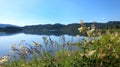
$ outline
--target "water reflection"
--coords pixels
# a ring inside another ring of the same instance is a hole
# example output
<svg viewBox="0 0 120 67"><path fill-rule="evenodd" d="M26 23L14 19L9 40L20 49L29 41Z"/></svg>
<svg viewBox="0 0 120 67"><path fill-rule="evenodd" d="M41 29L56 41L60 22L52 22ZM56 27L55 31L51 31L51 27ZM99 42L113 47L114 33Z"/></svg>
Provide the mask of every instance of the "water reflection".
<svg viewBox="0 0 120 67"><path fill-rule="evenodd" d="M10 34L2 32L0 32L0 56L3 56L8 54L11 48L10 47L11 45L17 43L15 44L19 44L23 39L24 41L25 39L26 43L33 44L33 41L39 42L39 43L43 45L41 46L45 46L43 39L43 37L45 37L49 38L49 37L54 41L57 43L62 44L61 40L61 36L59 35L60 36L52 35L48 35L44 34L38 35L32 34L18 33L14 33ZM80 39L75 36L67 35L67 34L63 36L65 36L65 40L66 42L70 41L77 42L77 41L82 39L85 38L81 36Z"/></svg>

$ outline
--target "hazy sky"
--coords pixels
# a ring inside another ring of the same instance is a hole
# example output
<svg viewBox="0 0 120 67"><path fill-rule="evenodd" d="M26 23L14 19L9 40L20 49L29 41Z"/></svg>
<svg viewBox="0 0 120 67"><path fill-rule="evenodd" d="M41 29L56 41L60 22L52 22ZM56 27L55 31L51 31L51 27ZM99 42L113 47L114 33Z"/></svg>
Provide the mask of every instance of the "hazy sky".
<svg viewBox="0 0 120 67"><path fill-rule="evenodd" d="M18 26L30 25L35 24L33 25L40 24L48 24L48 23L52 24L57 23L67 24L72 23L79 23L80 19L84 20L86 22L91 21L106 22L112 20L116 20L114 21L120 20L120 0L0 0L0 23L9 24L20 25Z"/></svg>

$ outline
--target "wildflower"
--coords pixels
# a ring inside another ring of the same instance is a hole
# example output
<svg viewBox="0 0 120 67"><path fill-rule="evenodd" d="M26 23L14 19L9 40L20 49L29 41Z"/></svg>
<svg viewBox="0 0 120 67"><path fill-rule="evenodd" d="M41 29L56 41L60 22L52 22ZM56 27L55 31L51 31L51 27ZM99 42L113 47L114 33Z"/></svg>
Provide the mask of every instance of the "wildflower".
<svg viewBox="0 0 120 67"><path fill-rule="evenodd" d="M90 31L87 31L87 34L90 38L93 34L92 30L88 30Z"/></svg>
<svg viewBox="0 0 120 67"><path fill-rule="evenodd" d="M90 41L93 43L96 41L94 40Z"/></svg>
<svg viewBox="0 0 120 67"><path fill-rule="evenodd" d="M119 43L120 43L120 36L116 42Z"/></svg>
<svg viewBox="0 0 120 67"><path fill-rule="evenodd" d="M19 48L23 49L26 48L22 45L20 45Z"/></svg>
<svg viewBox="0 0 120 67"><path fill-rule="evenodd" d="M27 54L28 52L27 48L24 48L22 51L23 54Z"/></svg>
<svg viewBox="0 0 120 67"><path fill-rule="evenodd" d="M34 46L38 46L39 44L39 42L37 42L33 41L34 45Z"/></svg>
<svg viewBox="0 0 120 67"><path fill-rule="evenodd" d="M79 54L82 58L84 55L83 53L79 53Z"/></svg>
<svg viewBox="0 0 120 67"><path fill-rule="evenodd" d="M80 24L82 25L83 24L83 20L80 20Z"/></svg>
<svg viewBox="0 0 120 67"><path fill-rule="evenodd" d="M91 25L91 28L94 29L95 29L95 25Z"/></svg>
<svg viewBox="0 0 120 67"><path fill-rule="evenodd" d="M50 40L51 45L54 45L54 41L52 40Z"/></svg>
<svg viewBox="0 0 120 67"><path fill-rule="evenodd" d="M10 46L12 49L15 49L16 43L15 43Z"/></svg>
<svg viewBox="0 0 120 67"><path fill-rule="evenodd" d="M42 46L43 45L39 44L39 47L42 48Z"/></svg>
<svg viewBox="0 0 120 67"><path fill-rule="evenodd" d="M81 35L77 35L78 39L80 36Z"/></svg>
<svg viewBox="0 0 120 67"><path fill-rule="evenodd" d="M86 29L86 26L84 25L82 20L80 20L81 27L79 28L78 29L80 33L82 32L83 34Z"/></svg>
<svg viewBox="0 0 120 67"><path fill-rule="evenodd" d="M24 63L20 66L25 67L25 64Z"/></svg>
<svg viewBox="0 0 120 67"><path fill-rule="evenodd" d="M89 30L92 32L93 32L96 30L94 29Z"/></svg>
<svg viewBox="0 0 120 67"><path fill-rule="evenodd" d="M88 44L90 41L88 38L85 38L84 44Z"/></svg>
<svg viewBox="0 0 120 67"><path fill-rule="evenodd" d="M84 42L89 43L90 43L90 40L87 40Z"/></svg>
<svg viewBox="0 0 120 67"><path fill-rule="evenodd" d="M103 59L106 54L101 52L98 54L98 58L101 60L103 60Z"/></svg>
<svg viewBox="0 0 120 67"><path fill-rule="evenodd" d="M118 37L118 32L115 32L115 37Z"/></svg>
<svg viewBox="0 0 120 67"><path fill-rule="evenodd" d="M63 35L62 34L61 38L64 42L65 40L65 36Z"/></svg>
<svg viewBox="0 0 120 67"><path fill-rule="evenodd" d="M90 38L92 36L96 34L94 32L95 30L95 26L93 25L91 25L91 29L88 29L87 34Z"/></svg>
<svg viewBox="0 0 120 67"><path fill-rule="evenodd" d="M102 35L101 32L98 32L98 35L101 36Z"/></svg>
<svg viewBox="0 0 120 67"><path fill-rule="evenodd" d="M86 28L89 30L90 30L90 27Z"/></svg>
<svg viewBox="0 0 120 67"><path fill-rule="evenodd" d="M3 59L0 60L0 64L4 64L3 63L8 61L9 60L9 56L5 56L1 58Z"/></svg>
<svg viewBox="0 0 120 67"><path fill-rule="evenodd" d="M117 38L118 37L118 33L116 32L114 33L112 33L110 37L111 41Z"/></svg>
<svg viewBox="0 0 120 67"><path fill-rule="evenodd" d="M111 49L112 45L113 44L108 44L108 49Z"/></svg>
<svg viewBox="0 0 120 67"><path fill-rule="evenodd" d="M89 51L86 55L87 57L91 57L96 51L97 50L91 50L93 51Z"/></svg>
<svg viewBox="0 0 120 67"><path fill-rule="evenodd" d="M81 32L85 30L83 29L85 28L81 27L77 29L80 31L78 32Z"/></svg>
<svg viewBox="0 0 120 67"><path fill-rule="evenodd" d="M115 53L115 58L119 58L118 54Z"/></svg>
<svg viewBox="0 0 120 67"><path fill-rule="evenodd" d="M43 40L47 40L47 37L43 36L43 38L42 36Z"/></svg>
<svg viewBox="0 0 120 67"><path fill-rule="evenodd" d="M13 54L15 52L13 51L9 51L10 54Z"/></svg>
<svg viewBox="0 0 120 67"><path fill-rule="evenodd" d="M68 57L70 57L70 55L72 54L68 53Z"/></svg>

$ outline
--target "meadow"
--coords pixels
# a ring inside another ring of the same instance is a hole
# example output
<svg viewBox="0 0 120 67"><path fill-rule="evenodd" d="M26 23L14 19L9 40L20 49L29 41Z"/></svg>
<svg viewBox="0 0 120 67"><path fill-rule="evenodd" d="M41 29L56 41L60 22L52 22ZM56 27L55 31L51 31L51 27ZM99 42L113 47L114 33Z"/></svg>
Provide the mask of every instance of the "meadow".
<svg viewBox="0 0 120 67"><path fill-rule="evenodd" d="M80 24L81 24L80 28L78 28L78 31L82 34L87 34L87 37L85 38L81 41L75 43L71 41L66 43L65 38L63 34L61 40L62 40L62 44L59 44L57 43L49 37L43 37L43 42L44 40L45 46L47 48L43 48L43 47L39 42L33 41L33 43L31 44L24 42L26 41L21 41L21 44L15 44L11 45L11 50L9 55L8 53L8 56L1 57L0 60L0 67L120 67L120 32L114 29L114 30L112 33L110 30L106 30L106 32L105 33L101 33L101 31L97 30L96 29L94 25L91 25L91 27L86 27L83 22L82 20ZM80 38L82 36L78 34L76 37ZM19 48L15 47L18 46L19 46ZM25 46L26 44L27 46L27 47ZM52 48L55 47L57 48Z"/></svg>

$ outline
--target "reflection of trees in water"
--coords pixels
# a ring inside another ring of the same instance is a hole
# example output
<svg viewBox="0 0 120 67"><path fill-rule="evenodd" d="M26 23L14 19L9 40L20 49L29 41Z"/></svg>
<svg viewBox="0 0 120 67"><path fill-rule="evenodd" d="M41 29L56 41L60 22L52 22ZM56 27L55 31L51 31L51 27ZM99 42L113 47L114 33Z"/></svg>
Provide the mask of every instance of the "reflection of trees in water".
<svg viewBox="0 0 120 67"><path fill-rule="evenodd" d="M58 36L67 34L68 35L72 35L76 36L78 34L74 32L72 33L70 33L66 31L67 32L56 31L50 30L48 31L24 31L25 34L30 34L43 35L53 35Z"/></svg>
<svg viewBox="0 0 120 67"><path fill-rule="evenodd" d="M39 35L52 35L59 36L67 34L68 35L76 36L78 34L74 32L72 33L67 32L63 32L50 30L48 31L42 31L44 32L40 31L26 31L15 33L16 32L9 33L11 32L0 32L0 36L8 36L17 34L22 33L28 34Z"/></svg>
<svg viewBox="0 0 120 67"><path fill-rule="evenodd" d="M15 35L19 33L12 33L4 32L0 32L0 36L6 36Z"/></svg>
<svg viewBox="0 0 120 67"><path fill-rule="evenodd" d="M23 29L19 27L3 27L5 28L0 28L0 32L13 33L21 32Z"/></svg>
<svg viewBox="0 0 120 67"><path fill-rule="evenodd" d="M38 31L24 31L25 34L30 34L43 35L54 35L58 36L62 35L62 33L58 31L46 31L42 32Z"/></svg>

